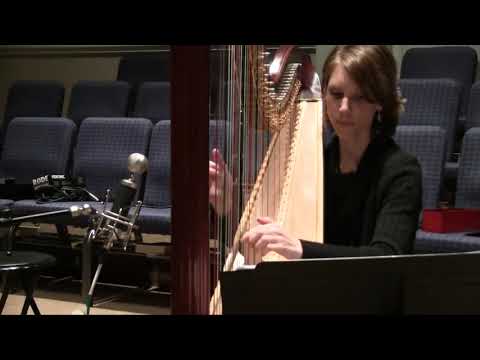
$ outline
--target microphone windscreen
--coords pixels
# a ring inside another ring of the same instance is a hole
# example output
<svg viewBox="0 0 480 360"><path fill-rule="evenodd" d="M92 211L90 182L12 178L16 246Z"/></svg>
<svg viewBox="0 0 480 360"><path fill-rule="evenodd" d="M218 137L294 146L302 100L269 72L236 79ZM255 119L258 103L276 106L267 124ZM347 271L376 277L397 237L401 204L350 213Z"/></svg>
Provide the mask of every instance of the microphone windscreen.
<svg viewBox="0 0 480 360"><path fill-rule="evenodd" d="M128 181L122 181L119 187L114 195L114 199L111 211L118 214L121 208L123 213L119 214L123 216L128 216L128 211L132 202L133 202L136 192L136 187L129 185Z"/></svg>

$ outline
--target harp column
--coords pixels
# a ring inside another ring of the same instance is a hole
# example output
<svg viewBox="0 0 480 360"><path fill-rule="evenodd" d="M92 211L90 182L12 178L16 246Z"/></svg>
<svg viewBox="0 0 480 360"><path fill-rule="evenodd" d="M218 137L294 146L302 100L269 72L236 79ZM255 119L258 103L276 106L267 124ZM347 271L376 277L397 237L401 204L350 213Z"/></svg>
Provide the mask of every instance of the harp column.
<svg viewBox="0 0 480 360"><path fill-rule="evenodd" d="M209 124L209 46L172 46L171 91L171 178L172 200L172 314L208 314L209 304L209 210L208 190Z"/></svg>

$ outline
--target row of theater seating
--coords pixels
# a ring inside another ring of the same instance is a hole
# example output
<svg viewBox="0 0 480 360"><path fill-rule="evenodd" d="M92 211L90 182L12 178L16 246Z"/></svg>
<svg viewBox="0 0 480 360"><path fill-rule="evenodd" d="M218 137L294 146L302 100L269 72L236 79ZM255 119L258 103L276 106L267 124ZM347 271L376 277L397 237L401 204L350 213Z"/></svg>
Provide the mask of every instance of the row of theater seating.
<svg viewBox="0 0 480 360"><path fill-rule="evenodd" d="M478 61L476 51L469 46L410 48L404 55L402 62L399 85L403 96L407 99L405 113L401 115L400 124L395 137L398 144L406 151L416 156L422 166L423 182L423 209L438 208L443 181L456 181L455 196L450 206L458 208L480 208L480 183L476 180L480 174L480 105L480 82L475 82ZM416 234L415 253L428 253L474 251L480 250L480 238L471 233L431 233L421 229L422 219L419 220L420 227Z"/></svg>
<svg viewBox="0 0 480 360"><path fill-rule="evenodd" d="M455 81L461 86L461 102L459 116L461 123L466 115L469 103L469 97L468 90L472 85L475 80L478 63L478 57L475 49L469 46L436 46L432 47L416 47L408 49L403 56L400 71L400 79L450 79Z"/></svg>
<svg viewBox="0 0 480 360"><path fill-rule="evenodd" d="M462 152L459 160L458 179L457 189L454 201L455 207L459 209L469 208L476 209L480 208L480 183L478 179L480 178L480 127L475 127L470 129L466 132L462 146ZM473 231L453 233L436 233L419 230L416 237L416 252L421 253L456 252L472 251L476 251L480 250L480 237L475 235ZM427 148L422 154L416 154L422 164L424 181L424 191L427 197L429 192L434 193L439 185L438 180L438 171L434 170L442 168L434 164L439 162L439 158L432 151L439 151L438 146L439 140L434 140L433 135L427 139L430 141L430 155ZM418 129L414 129L418 142L426 142L427 137L422 139ZM429 208L427 201L425 208Z"/></svg>
<svg viewBox="0 0 480 360"><path fill-rule="evenodd" d="M120 81L80 81L73 87L67 117L73 120L78 126L84 118L95 116L108 117L119 117L128 116L149 118L154 124L160 120L170 120L170 104L169 83L161 82L146 82L140 85L135 100L135 106L130 114L127 110L132 87L127 83ZM454 149L456 121L458 117L461 100L461 86L453 80L441 79L406 79L399 82L403 97L407 97L406 111L401 118L401 125L439 125L447 131L448 142L446 159L451 160ZM63 84L51 81L19 81L12 86L9 93L5 115L4 130L14 117L60 117L62 112L64 91ZM480 94L480 82L472 87L471 100L466 123L467 129L480 123L479 108L477 98Z"/></svg>
<svg viewBox="0 0 480 360"><path fill-rule="evenodd" d="M126 81L78 81L72 88L66 116L79 126L82 120L88 117L123 117L127 116L148 118L153 122L170 119L170 84L166 82L144 82L139 85L137 91L133 92L133 87ZM9 88L2 130L4 134L11 120L17 117L61 117L64 103L65 88L61 82L44 80L30 81L25 80L16 82ZM129 112L129 104L134 104Z"/></svg>
<svg viewBox="0 0 480 360"><path fill-rule="evenodd" d="M170 227L170 120L163 120L154 125L150 120L143 118L98 118L86 118L78 128L72 120L64 118L15 118L8 126L0 164L1 177L15 177L18 183L30 183L33 178L49 174L68 174L85 177L87 189L101 198L108 188L112 189L116 187L121 179L128 176L127 159L130 154L135 152L145 154L149 160L149 168L141 192L141 198L144 204L139 219L139 226L143 233L169 234ZM73 204L69 202L59 202L40 204L33 199L14 201L3 199L1 204L11 206L14 216L19 216L63 209ZM211 122L212 136L220 125ZM92 207L99 208L101 203L91 202ZM74 222L74 225L86 226L86 222Z"/></svg>
<svg viewBox="0 0 480 360"><path fill-rule="evenodd" d="M437 208L442 185L443 161L445 149L447 145L446 131L438 126L399 126L395 135L395 140L400 147L417 158L422 168L423 184L423 209L430 209ZM458 182L454 204L456 208L480 208L480 162L480 127L475 127L468 130L464 137L458 170ZM420 253L475 251L480 250L480 238L472 235L472 232L452 233L432 233L421 230L422 218L419 218L419 228L416 235L415 252Z"/></svg>
<svg viewBox="0 0 480 360"><path fill-rule="evenodd" d="M124 81L80 81L73 86L68 111L66 116L71 119L78 125L84 118L93 116L112 117L132 116L149 118L155 123L160 120L170 119L170 91L168 82L147 82L140 84L138 90L134 92L132 86ZM439 125L447 131L448 144L447 148L446 161L452 161L459 127L458 122L463 104L463 98L471 98L461 128L466 130L480 122L476 98L479 94L480 83L475 83L470 92L464 89L465 85L453 79L409 79L400 79L399 85L403 96L407 98L406 111L402 116L401 125ZM61 116L65 89L62 84L52 81L18 81L11 87L7 101L3 125L5 130L12 118L18 117ZM448 171L453 172L454 178L456 166L450 163ZM129 104L133 103L132 109L128 112Z"/></svg>
<svg viewBox="0 0 480 360"><path fill-rule="evenodd" d="M444 171L442 171L442 179L444 186L444 194L448 192L454 193L458 171L458 157L461 151L461 143L464 135L458 136L457 126L460 110L462 88L458 82L450 79L405 79L399 81L399 85L402 95L406 100L405 111L400 117L399 125L420 126L437 126L445 131L446 143L442 164ZM474 127L480 122L480 114L475 111L476 96L478 95L477 89L480 83L473 85L471 93L472 97L465 123L469 128ZM444 196L444 200L448 200L448 196Z"/></svg>

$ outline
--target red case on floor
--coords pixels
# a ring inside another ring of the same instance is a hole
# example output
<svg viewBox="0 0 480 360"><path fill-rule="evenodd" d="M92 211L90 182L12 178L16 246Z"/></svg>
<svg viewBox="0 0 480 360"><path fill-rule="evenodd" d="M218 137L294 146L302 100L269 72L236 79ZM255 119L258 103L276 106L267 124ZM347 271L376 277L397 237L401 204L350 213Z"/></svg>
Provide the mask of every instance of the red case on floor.
<svg viewBox="0 0 480 360"><path fill-rule="evenodd" d="M449 208L445 209L425 209L423 215L422 230L429 232L444 233L474 231L480 230L480 209L462 209Z"/></svg>

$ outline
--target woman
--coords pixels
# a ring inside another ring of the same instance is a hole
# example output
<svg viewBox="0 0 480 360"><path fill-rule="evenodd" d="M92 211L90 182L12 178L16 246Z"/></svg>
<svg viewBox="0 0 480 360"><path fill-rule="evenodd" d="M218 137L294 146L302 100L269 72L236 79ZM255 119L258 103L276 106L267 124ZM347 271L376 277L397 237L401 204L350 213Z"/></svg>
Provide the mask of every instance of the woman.
<svg viewBox="0 0 480 360"><path fill-rule="evenodd" d="M387 47L379 45L348 45L335 47L326 59L322 73L321 89L324 107L324 118L335 134L325 152L324 172L325 188L325 225L324 244L293 238L269 218L258 218L258 225L244 234L242 241L263 254L273 250L289 259L356 256L374 256L406 254L412 251L421 208L422 180L420 165L414 157L402 151L392 139L397 125L402 103L397 87L397 68L394 57ZM215 162L209 167L217 172L222 161L215 152Z"/></svg>

